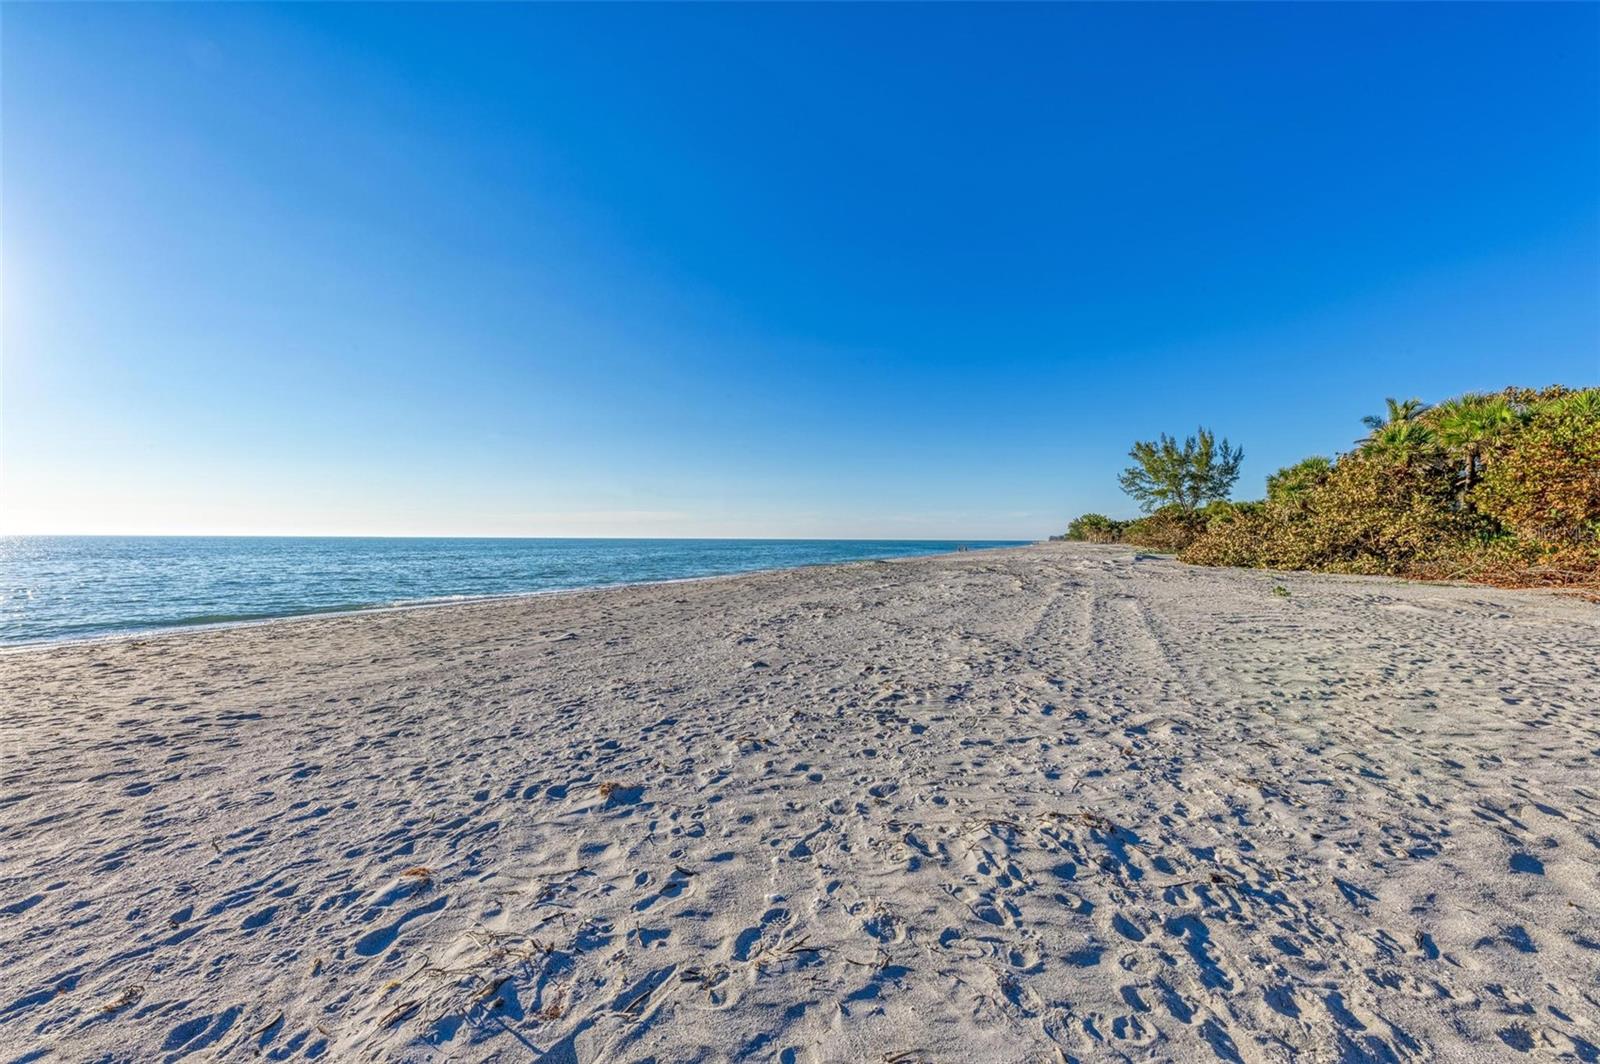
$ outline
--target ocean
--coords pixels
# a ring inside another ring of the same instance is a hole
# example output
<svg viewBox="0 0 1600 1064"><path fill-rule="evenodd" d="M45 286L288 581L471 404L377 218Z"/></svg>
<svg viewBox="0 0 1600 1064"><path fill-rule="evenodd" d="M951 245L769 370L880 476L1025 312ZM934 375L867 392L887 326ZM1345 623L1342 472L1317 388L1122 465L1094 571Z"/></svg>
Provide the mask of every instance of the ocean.
<svg viewBox="0 0 1600 1064"><path fill-rule="evenodd" d="M1001 541L606 539L0 536L0 646L292 616L708 576L845 561L894 558L1014 544Z"/></svg>

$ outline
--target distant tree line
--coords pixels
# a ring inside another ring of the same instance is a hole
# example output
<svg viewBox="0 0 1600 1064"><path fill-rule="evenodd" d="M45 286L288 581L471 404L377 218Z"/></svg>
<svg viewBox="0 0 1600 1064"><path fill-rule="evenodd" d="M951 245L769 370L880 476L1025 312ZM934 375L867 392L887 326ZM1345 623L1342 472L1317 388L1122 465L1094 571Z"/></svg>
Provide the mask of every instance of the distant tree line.
<svg viewBox="0 0 1600 1064"><path fill-rule="evenodd" d="M1516 586L1566 586L1600 592L1600 388L1550 387L1464 395L1429 407L1417 399L1387 400L1385 412L1362 419L1367 432L1347 454L1307 458L1268 476L1264 500L1228 501L1243 453L1204 429L1180 443L1172 436L1135 444L1119 481L1147 514L1130 522L1088 513L1072 521L1062 539L1126 544L1177 554L1182 561L1201 564L1393 575L1433 579L1471 579Z"/></svg>

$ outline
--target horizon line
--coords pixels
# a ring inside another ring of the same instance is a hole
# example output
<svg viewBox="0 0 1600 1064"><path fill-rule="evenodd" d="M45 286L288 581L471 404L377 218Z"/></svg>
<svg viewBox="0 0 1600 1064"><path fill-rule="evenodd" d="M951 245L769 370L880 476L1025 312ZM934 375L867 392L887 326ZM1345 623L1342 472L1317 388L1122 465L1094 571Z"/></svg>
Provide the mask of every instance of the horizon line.
<svg viewBox="0 0 1600 1064"><path fill-rule="evenodd" d="M1038 541L1038 536L961 536L777 535L702 535L651 536L647 535L511 535L432 533L212 532L29 532L0 530L0 538L193 538L328 539L419 539L506 540L726 541L817 542L962 542L1026 543Z"/></svg>

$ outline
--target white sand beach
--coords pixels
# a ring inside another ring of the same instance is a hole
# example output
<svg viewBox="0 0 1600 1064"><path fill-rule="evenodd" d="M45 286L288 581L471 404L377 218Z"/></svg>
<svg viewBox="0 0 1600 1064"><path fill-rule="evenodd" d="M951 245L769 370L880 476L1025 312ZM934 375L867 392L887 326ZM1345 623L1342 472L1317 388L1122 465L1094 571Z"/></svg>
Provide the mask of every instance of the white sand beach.
<svg viewBox="0 0 1600 1064"><path fill-rule="evenodd" d="M27 649L0 656L0 1061L236 1059L547 1061L1472 1061L1600 1059L1600 609L1552 594L1193 567L1115 547L1056 545Z"/></svg>

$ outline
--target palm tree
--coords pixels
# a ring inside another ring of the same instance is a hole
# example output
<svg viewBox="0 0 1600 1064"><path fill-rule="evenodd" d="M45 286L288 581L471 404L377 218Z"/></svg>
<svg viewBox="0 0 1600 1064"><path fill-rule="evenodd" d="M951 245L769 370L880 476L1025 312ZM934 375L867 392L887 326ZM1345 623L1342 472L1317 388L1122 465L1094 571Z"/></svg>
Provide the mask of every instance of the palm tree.
<svg viewBox="0 0 1600 1064"><path fill-rule="evenodd" d="M1393 458L1400 458L1408 463L1413 455L1437 442L1435 434L1429 427L1414 420L1402 419L1377 425L1363 443L1363 450Z"/></svg>
<svg viewBox="0 0 1600 1064"><path fill-rule="evenodd" d="M1489 396L1469 393L1435 407L1431 419L1439 443L1464 466L1461 478L1460 502L1464 506L1470 505L1468 495L1477 481L1484 448L1499 433L1517 422L1520 412L1503 396Z"/></svg>
<svg viewBox="0 0 1600 1064"><path fill-rule="evenodd" d="M1402 401L1390 397L1385 400L1387 408L1386 415L1366 415L1361 422L1371 430L1367 440L1374 440L1379 432L1389 427L1412 422L1427 409L1420 399L1413 398Z"/></svg>
<svg viewBox="0 0 1600 1064"><path fill-rule="evenodd" d="M1588 418L1600 417L1600 388L1588 388L1569 393L1551 402L1563 413Z"/></svg>
<svg viewBox="0 0 1600 1064"><path fill-rule="evenodd" d="M1325 456L1311 456L1293 465L1282 468L1266 478L1267 501L1286 503L1302 497L1325 480L1332 472L1334 463Z"/></svg>
<svg viewBox="0 0 1600 1064"><path fill-rule="evenodd" d="M1390 397L1385 400L1387 409L1385 415L1368 415L1361 420L1369 430L1368 435L1357 442L1362 452L1400 460L1409 467L1414 456L1423 449L1432 447L1436 441L1433 431L1418 419L1428 409L1420 399L1412 398L1401 401Z"/></svg>

